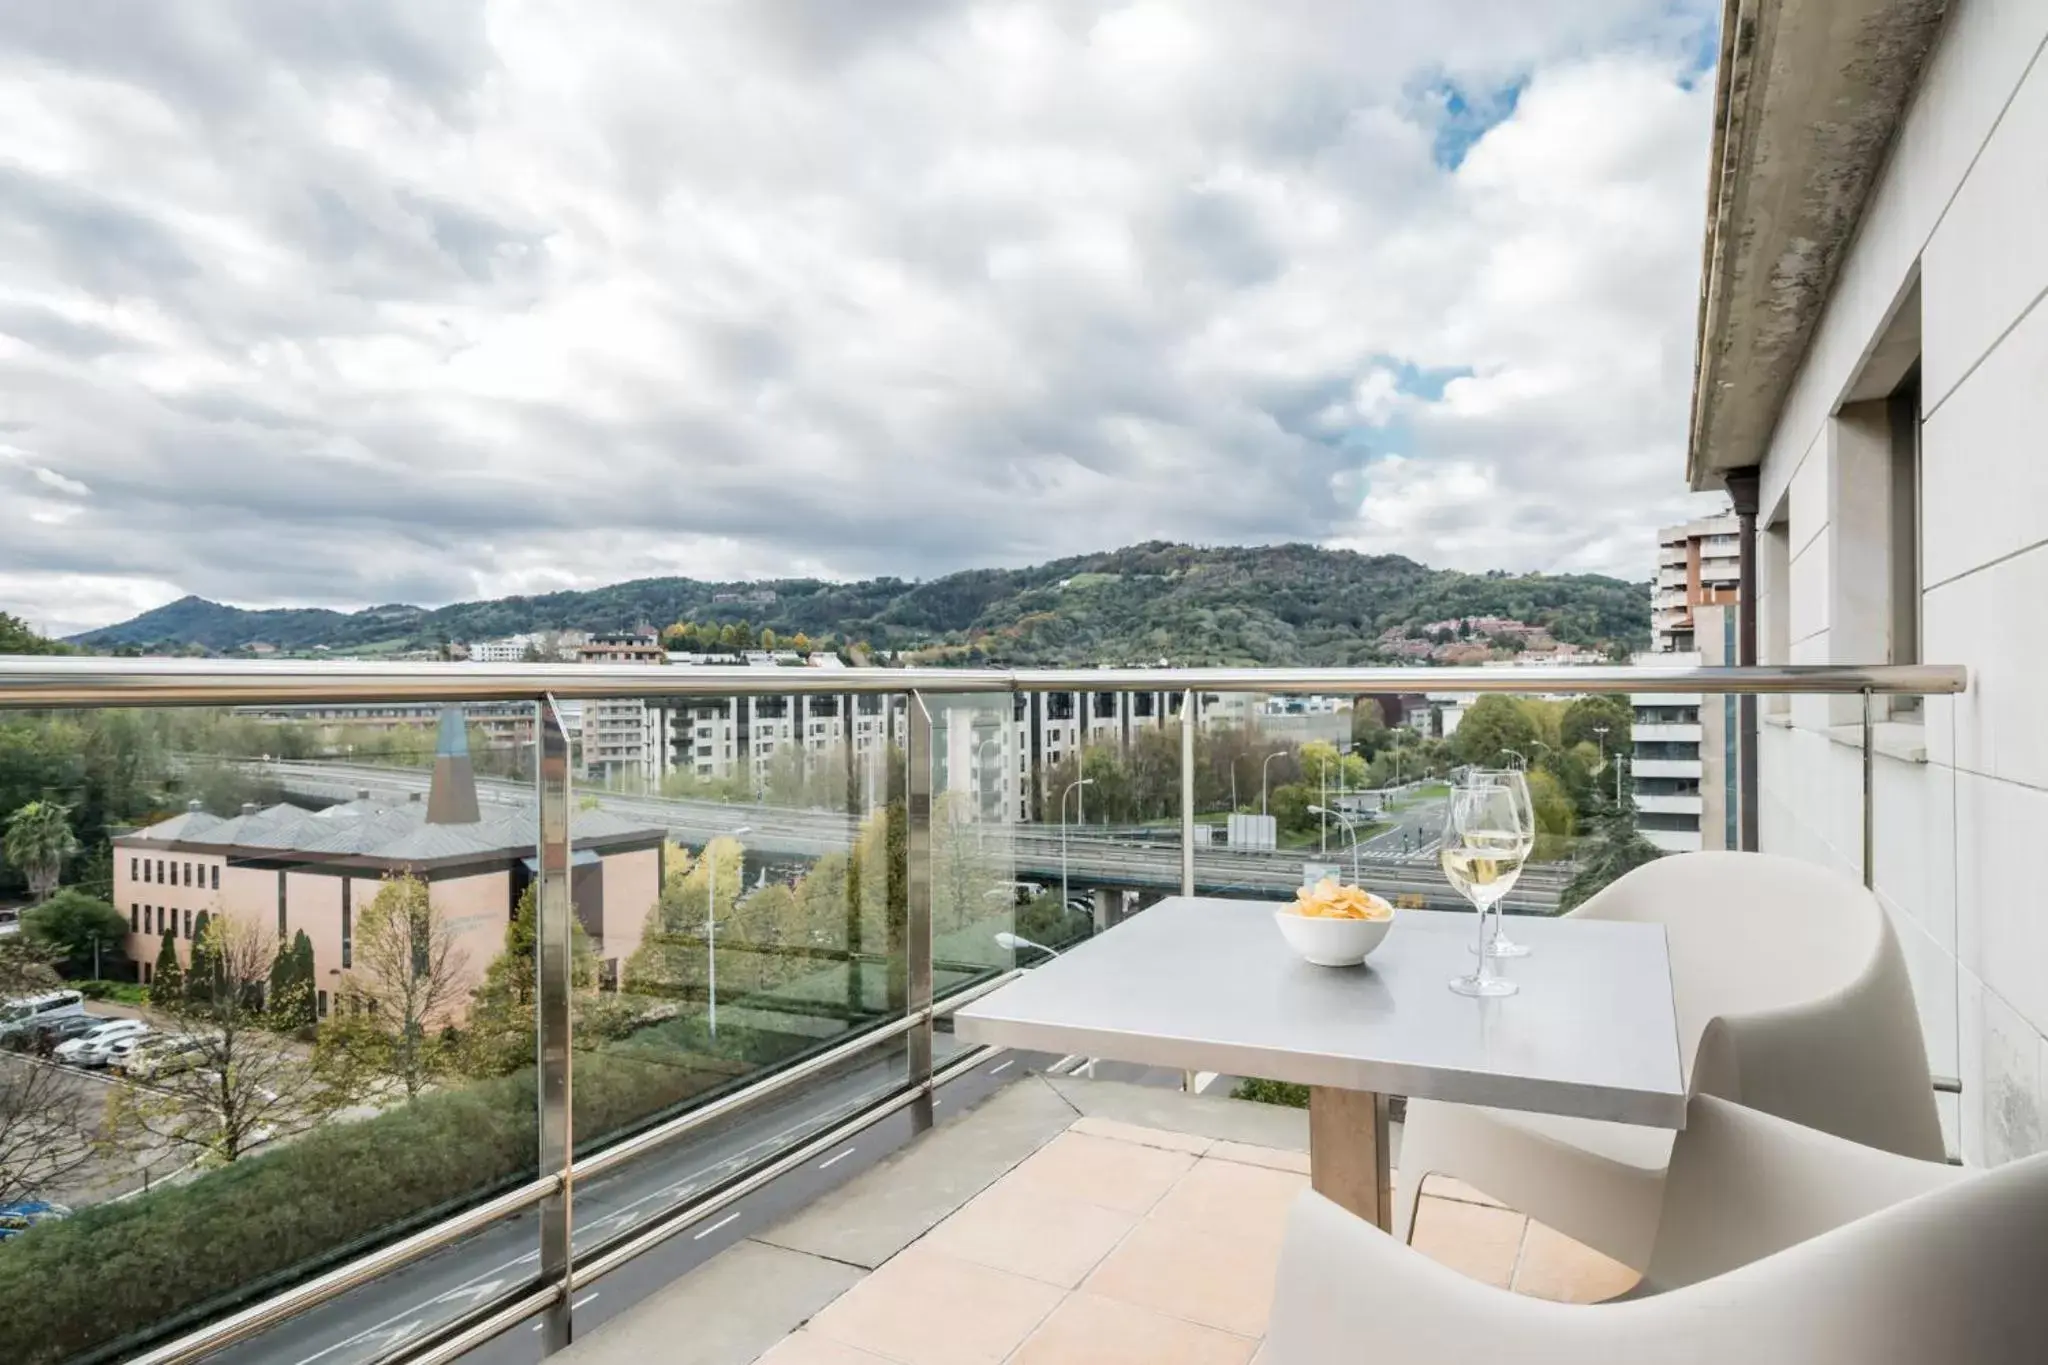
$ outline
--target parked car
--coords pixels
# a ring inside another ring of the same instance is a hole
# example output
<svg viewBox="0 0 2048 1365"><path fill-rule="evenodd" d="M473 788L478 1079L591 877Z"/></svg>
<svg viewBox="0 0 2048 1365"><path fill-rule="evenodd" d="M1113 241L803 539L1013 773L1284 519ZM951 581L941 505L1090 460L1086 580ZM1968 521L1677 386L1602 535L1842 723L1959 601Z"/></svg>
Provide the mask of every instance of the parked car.
<svg viewBox="0 0 2048 1365"><path fill-rule="evenodd" d="M103 1053L94 1065L125 1071L128 1059L132 1056L150 1040L147 1035L130 1035L114 1040L106 1045Z"/></svg>
<svg viewBox="0 0 2048 1365"><path fill-rule="evenodd" d="M67 1206L42 1200L25 1200L0 1205L0 1242L4 1242L42 1222L58 1220L69 1216L71 1211Z"/></svg>
<svg viewBox="0 0 2048 1365"><path fill-rule="evenodd" d="M206 1038L192 1035L156 1035L133 1040L133 1046L127 1052L110 1055L110 1063L132 1079L144 1081L193 1069L201 1065L207 1054L208 1042Z"/></svg>
<svg viewBox="0 0 2048 1365"><path fill-rule="evenodd" d="M44 1056L49 1056L63 1043L78 1037L108 1022L105 1018L86 1014L57 1018L49 1023L38 1023L26 1044L27 1049Z"/></svg>
<svg viewBox="0 0 2048 1365"><path fill-rule="evenodd" d="M85 1015L84 998L80 992L73 990L61 990L12 1000L0 1007L0 1041L10 1042L31 1036L37 1026L63 1018Z"/></svg>
<svg viewBox="0 0 2048 1365"><path fill-rule="evenodd" d="M108 1052L114 1044L128 1038L147 1035L151 1030L148 1024L138 1020L117 1019L105 1021L97 1027L58 1046L55 1056L61 1063L95 1068L106 1063Z"/></svg>

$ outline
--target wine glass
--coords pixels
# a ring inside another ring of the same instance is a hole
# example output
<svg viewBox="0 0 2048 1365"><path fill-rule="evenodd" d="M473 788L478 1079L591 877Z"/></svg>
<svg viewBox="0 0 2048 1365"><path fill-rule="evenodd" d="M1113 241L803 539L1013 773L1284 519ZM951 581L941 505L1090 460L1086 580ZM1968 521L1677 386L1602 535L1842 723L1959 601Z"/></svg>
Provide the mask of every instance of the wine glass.
<svg viewBox="0 0 2048 1365"><path fill-rule="evenodd" d="M1508 788L1512 797L1522 806L1526 814L1519 828L1523 831L1525 840L1522 855L1524 865L1533 851L1536 829L1532 798L1525 773L1517 769L1470 769L1464 776L1463 785L1501 785ZM1532 951L1528 946L1509 939L1505 929L1501 899L1495 899L1490 914L1492 927L1486 937L1485 953L1496 958L1512 958L1528 956Z"/></svg>
<svg viewBox="0 0 2048 1365"><path fill-rule="evenodd" d="M1490 997L1514 994L1518 987L1494 974L1495 955L1488 951L1488 913L1512 887L1533 844L1532 810L1525 797L1518 797L1513 784L1505 782L1467 782L1454 787L1447 796L1440 862L1452 887L1473 903L1479 918L1476 973L1452 979L1450 989L1463 995Z"/></svg>

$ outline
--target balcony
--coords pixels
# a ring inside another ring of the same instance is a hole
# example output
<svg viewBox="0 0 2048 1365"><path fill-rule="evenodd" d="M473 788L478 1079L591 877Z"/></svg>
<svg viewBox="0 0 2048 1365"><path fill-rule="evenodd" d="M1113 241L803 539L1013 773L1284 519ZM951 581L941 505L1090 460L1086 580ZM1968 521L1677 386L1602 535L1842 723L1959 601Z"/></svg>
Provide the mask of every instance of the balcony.
<svg viewBox="0 0 2048 1365"><path fill-rule="evenodd" d="M1089 752L1089 778L1020 750L1016 800L977 789L972 737L1010 731L1018 697L1073 676L902 669L754 679L749 670L681 669L661 694L730 699L764 688L859 693L902 744L811 754L789 738L612 791L569 786L556 691L625 701L650 685L638 665L530 669L536 747L487 765L460 746L411 765L324 753L292 763L241 752L191 755L156 775L158 814L123 836L112 878L126 970L190 972L194 939L247 946L244 989L125 1005L165 1035L198 1035L224 1007L261 998L262 1117L226 1162L196 1080L54 1070L68 1102L98 1116L112 1095L134 1123L49 1192L74 1215L0 1244L0 1282L27 1365L106 1361L387 1365L532 1357L645 1358L687 1340L702 1360L940 1360L966 1342L978 1359L1082 1359L1075 1334L1134 1358L1250 1360L1264 1335L1280 1208L1301 1188L1306 1119L1296 1110L1228 1098L1234 1080L1144 1066L970 1046L953 1024L958 1010L1080 942L1142 925L1162 896L1286 902L1308 877L1358 880L1409 909L1461 909L1436 862L1451 750L1407 738L1371 825L1300 813L1356 774L1305 770L1298 740L1253 708L1187 706L1187 696L1375 694L1413 682L1400 670L1106 670L1089 689L1168 696L1178 745ZM163 701L451 704L504 697L508 682L462 670L249 669L165 661L0 661L0 708L138 707L120 736L183 733ZM1632 1274L1466 1187L1432 1184L1413 1241L1418 1252L1510 1293L1573 1300L1612 1297ZM1955 692L1961 681L1944 668L1758 670L1438 669L1444 690L1535 696L1587 690L1671 707L1763 685L1850 700L1865 691ZM1766 727L1771 763L1809 785L1812 811L1846 794L1812 849L1818 859L1862 844L1867 873L1912 908L1911 871L1876 860L1880 841L1940 831L1892 766L1863 788L1857 766L1894 761L1825 729ZM448 933L463 1005L415 1031L383 1035L379 972L417 970L413 952L378 955L396 899ZM1600 847L1577 828L1545 829L1505 906L1512 916L1550 916ZM1577 800L1630 808L1629 778L1698 777L1697 760L1609 761ZM223 866L219 895L171 894L139 868L180 854ZM1635 796L1651 844L1699 847L1651 820L1698 811L1699 797ZM184 810L183 793L260 787L303 804ZM479 819L429 818L440 784L472 767ZM1280 829L1274 846L1231 847L1228 819L1268 808ZM438 1039L417 1076L387 1046L349 1052L353 1036ZM117 1262L136 1291L109 1296L61 1267ZM204 907L233 931L182 921ZM175 938L146 928L177 909Z"/></svg>
<svg viewBox="0 0 2048 1365"><path fill-rule="evenodd" d="M1634 796L1634 803L1638 811L1646 813L1665 813L1697 816L1703 811L1703 798L1697 794L1654 794L1639 792ZM1639 765L1638 776L1648 776L1641 773Z"/></svg>
<svg viewBox="0 0 2048 1365"><path fill-rule="evenodd" d="M1281 1235L1293 1199L1308 1186L1308 1124L1302 1111L1111 1081L1033 1074L946 1120L889 1159L782 1221L750 1224L744 1240L607 1323L561 1356L568 1365L619 1365L660 1358L717 1322L716 1343L687 1357L704 1365L1004 1360L1029 1365L1078 1360L1245 1363L1255 1357L1267 1325ZM1627 1291L1636 1273L1450 1180L1440 1180L1425 1193L1413 1245L1424 1255L1472 1279L1523 1295L1563 1302L1594 1302Z"/></svg>
<svg viewBox="0 0 2048 1365"><path fill-rule="evenodd" d="M1702 726L1698 723L1638 723L1633 730L1634 739L1639 743L1685 743L1698 744L1702 737Z"/></svg>

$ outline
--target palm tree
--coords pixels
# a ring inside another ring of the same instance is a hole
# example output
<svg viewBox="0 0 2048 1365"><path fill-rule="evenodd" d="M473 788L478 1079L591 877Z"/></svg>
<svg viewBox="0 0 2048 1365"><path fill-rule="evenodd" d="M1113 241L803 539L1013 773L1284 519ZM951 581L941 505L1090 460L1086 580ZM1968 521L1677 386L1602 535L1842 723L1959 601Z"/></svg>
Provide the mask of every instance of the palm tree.
<svg viewBox="0 0 2048 1365"><path fill-rule="evenodd" d="M3 851L8 862L19 868L28 883L32 897L37 903L47 899L60 883L64 861L79 852L79 845L69 823L70 808L54 802L32 801L19 808L7 819Z"/></svg>

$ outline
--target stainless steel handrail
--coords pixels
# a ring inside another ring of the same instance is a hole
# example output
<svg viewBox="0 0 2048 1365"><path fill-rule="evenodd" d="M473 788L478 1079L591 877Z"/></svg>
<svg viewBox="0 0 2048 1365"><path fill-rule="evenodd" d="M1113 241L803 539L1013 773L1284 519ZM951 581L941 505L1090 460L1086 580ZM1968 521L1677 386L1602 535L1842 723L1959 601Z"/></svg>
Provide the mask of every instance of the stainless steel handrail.
<svg viewBox="0 0 2048 1365"><path fill-rule="evenodd" d="M1952 665L1772 665L1749 667L1312 668L849 669L602 665L386 664L0 656L0 708L495 701L556 696L575 698L640 698L922 692L930 696L1028 691L1138 691L1350 695L1396 692L1481 693L1950 694L1966 690L1967 671Z"/></svg>

